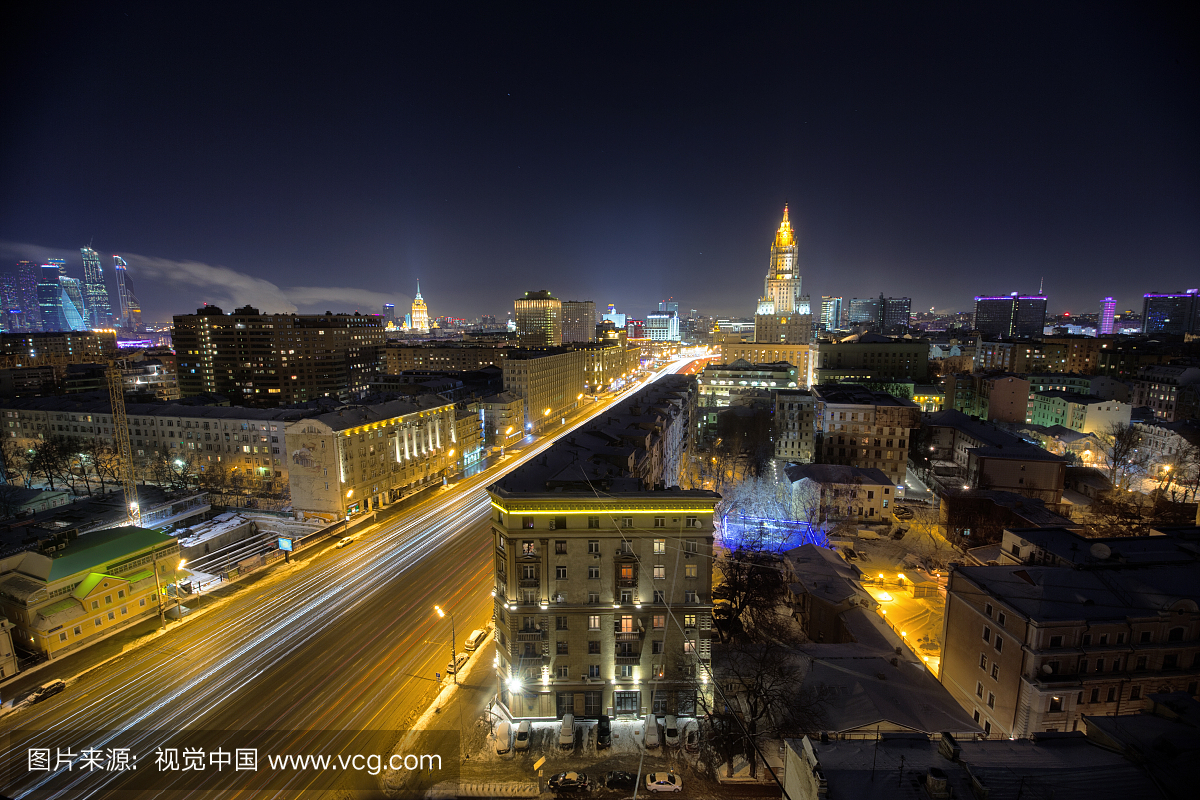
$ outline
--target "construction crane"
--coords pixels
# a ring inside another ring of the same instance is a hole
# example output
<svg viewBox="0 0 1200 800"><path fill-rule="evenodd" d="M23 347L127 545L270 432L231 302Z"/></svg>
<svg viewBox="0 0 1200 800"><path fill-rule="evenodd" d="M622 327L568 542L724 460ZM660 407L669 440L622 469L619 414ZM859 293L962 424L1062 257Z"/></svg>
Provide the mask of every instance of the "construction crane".
<svg viewBox="0 0 1200 800"><path fill-rule="evenodd" d="M124 397L123 373L120 362L111 359L106 373L114 426L114 442L117 452L120 482L123 488L127 509L129 524L140 527L141 520L129 433Z"/></svg>

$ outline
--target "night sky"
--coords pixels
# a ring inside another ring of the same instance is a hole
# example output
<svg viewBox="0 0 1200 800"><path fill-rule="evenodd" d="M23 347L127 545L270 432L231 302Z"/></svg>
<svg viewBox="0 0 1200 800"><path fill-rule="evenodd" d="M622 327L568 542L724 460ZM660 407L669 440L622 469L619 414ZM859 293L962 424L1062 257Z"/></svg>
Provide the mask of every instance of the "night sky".
<svg viewBox="0 0 1200 800"><path fill-rule="evenodd" d="M1035 292L1043 276L1051 311L1095 312L1104 294L1139 310L1143 291L1200 287L1200 87L1196 25L1185 4L1126 3L848 3L702 6L689 4L444 4L82 3L26 2L2 11L4 131L0 155L0 257L7 268L16 258L65 254L78 277L80 245L127 256L148 320L190 311L207 300L227 309L248 301L267 311L378 310L382 301L408 306L417 278L433 315L506 314L523 290L547 288L563 299L591 299L640 316L668 295L707 314L751 316L785 200L800 234L800 263L809 295L910 295L915 309L970 309L975 293Z"/></svg>

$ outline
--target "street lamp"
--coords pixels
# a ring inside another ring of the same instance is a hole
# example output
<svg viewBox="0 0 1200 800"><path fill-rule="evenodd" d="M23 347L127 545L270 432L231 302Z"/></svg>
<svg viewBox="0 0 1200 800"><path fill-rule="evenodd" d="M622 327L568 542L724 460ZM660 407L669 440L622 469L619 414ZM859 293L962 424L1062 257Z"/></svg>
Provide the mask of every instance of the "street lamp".
<svg viewBox="0 0 1200 800"><path fill-rule="evenodd" d="M451 663L454 668L453 675L455 684L457 684L457 673L456 652L455 648L456 642L456 638L454 618L452 614L450 614L452 633L451 647L452 653L452 659ZM446 612L439 606L435 604L434 608L440 619L447 616Z"/></svg>

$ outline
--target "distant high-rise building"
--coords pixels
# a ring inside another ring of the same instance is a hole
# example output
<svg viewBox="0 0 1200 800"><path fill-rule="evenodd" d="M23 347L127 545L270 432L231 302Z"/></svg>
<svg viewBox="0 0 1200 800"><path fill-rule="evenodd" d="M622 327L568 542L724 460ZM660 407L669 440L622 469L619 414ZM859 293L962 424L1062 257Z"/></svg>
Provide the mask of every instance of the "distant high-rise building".
<svg viewBox="0 0 1200 800"><path fill-rule="evenodd" d="M89 328L109 328L114 324L107 286L104 278L102 266L98 253L90 247L82 247L81 251L84 269L83 290Z"/></svg>
<svg viewBox="0 0 1200 800"><path fill-rule="evenodd" d="M63 330L78 331L86 331L91 329L88 312L84 296L84 283L78 279L60 275L59 282L61 295L60 300L60 307L64 326Z"/></svg>
<svg viewBox="0 0 1200 800"><path fill-rule="evenodd" d="M1200 333L1200 290L1192 289L1179 293L1148 293L1144 295L1143 333L1163 333L1173 335L1183 335L1189 333Z"/></svg>
<svg viewBox="0 0 1200 800"><path fill-rule="evenodd" d="M546 290L528 292L514 301L514 314L519 346L524 347L535 347L560 346L562 342L562 302Z"/></svg>
<svg viewBox="0 0 1200 800"><path fill-rule="evenodd" d="M625 328L627 316L622 313L617 313L615 304L609 304L605 313L601 315L601 321L605 321L612 322L616 328Z"/></svg>
<svg viewBox="0 0 1200 800"><path fill-rule="evenodd" d="M658 307L658 311L660 314L669 313L673 313L678 317L679 303L670 298L668 300L659 302Z"/></svg>
<svg viewBox="0 0 1200 800"><path fill-rule="evenodd" d="M1098 329L1098 335L1109 335L1114 333L1115 301L1113 297L1106 297L1102 302L1102 307Z"/></svg>
<svg viewBox="0 0 1200 800"><path fill-rule="evenodd" d="M5 273L0 278L0 303L4 304L0 312L0 319L6 332L15 332L24 330L24 312L21 306L21 300L17 274Z"/></svg>
<svg viewBox="0 0 1200 800"><path fill-rule="evenodd" d="M37 286L40 281L40 266L35 262L25 260L17 262L16 270L17 284L19 295L19 307L23 310L26 330L33 331L41 331L41 320Z"/></svg>
<svg viewBox="0 0 1200 800"><path fill-rule="evenodd" d="M881 293L880 302L880 321L879 328L881 332L886 334L903 333L907 332L911 322L911 298L905 297L896 298L884 297Z"/></svg>
<svg viewBox="0 0 1200 800"><path fill-rule="evenodd" d="M391 324L394 328L396 321L395 304L387 303L383 305L383 316L385 324Z"/></svg>
<svg viewBox="0 0 1200 800"><path fill-rule="evenodd" d="M141 308L134 289L134 284L128 270L127 262L120 256L114 254L114 269L118 295L120 320L118 327L129 332L141 330Z"/></svg>
<svg viewBox="0 0 1200 800"><path fill-rule="evenodd" d="M562 301L562 342L566 343L595 341L595 326L596 314L594 301Z"/></svg>
<svg viewBox="0 0 1200 800"><path fill-rule="evenodd" d="M820 330L827 331L835 330L841 327L841 323L843 304L843 297L837 296L822 296L821 301L820 321L819 322Z"/></svg>
<svg viewBox="0 0 1200 800"><path fill-rule="evenodd" d="M65 274L65 261L61 259L50 259L47 263L42 265L40 278L37 288L37 294L41 320L41 327L43 331L61 331L72 330L66 325L62 311L62 287L58 279Z"/></svg>
<svg viewBox="0 0 1200 800"><path fill-rule="evenodd" d="M755 343L808 345L812 337L812 315L808 296L802 294L802 282L797 259L798 245L789 218L788 208L785 204L784 214L771 246L768 272L764 281L764 292L758 302L755 317Z"/></svg>
<svg viewBox="0 0 1200 800"><path fill-rule="evenodd" d="M851 326L877 326L881 313L881 298L851 298L848 304L849 322Z"/></svg>
<svg viewBox="0 0 1200 800"><path fill-rule="evenodd" d="M986 336L1028 338L1042 335L1044 331L1047 302L1045 295L1022 296L1017 293L1004 296L976 296L974 328Z"/></svg>
<svg viewBox="0 0 1200 800"><path fill-rule="evenodd" d="M645 336L653 341L680 341L681 338L678 315L674 313L656 313L647 315L645 322Z"/></svg>
<svg viewBox="0 0 1200 800"><path fill-rule="evenodd" d="M430 329L428 310L425 302L421 294L418 280L416 294L413 301L411 309L411 315L410 330L421 333L427 333Z"/></svg>

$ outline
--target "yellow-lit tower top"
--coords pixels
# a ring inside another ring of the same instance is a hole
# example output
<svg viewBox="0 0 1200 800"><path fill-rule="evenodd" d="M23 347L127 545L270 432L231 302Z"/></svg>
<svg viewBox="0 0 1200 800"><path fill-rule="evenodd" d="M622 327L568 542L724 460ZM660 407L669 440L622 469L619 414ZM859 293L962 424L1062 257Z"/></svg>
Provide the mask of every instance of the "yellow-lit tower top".
<svg viewBox="0 0 1200 800"><path fill-rule="evenodd" d="M411 331L425 333L430 330L429 317L426 304L421 294L418 280L416 293L411 308Z"/></svg>
<svg viewBox="0 0 1200 800"><path fill-rule="evenodd" d="M797 251L798 247L793 229L790 222L788 206L785 204L782 220L771 247L769 268L764 283L764 292L759 304L759 313L774 314L793 314L798 312L798 306L802 293L802 284L798 269Z"/></svg>

